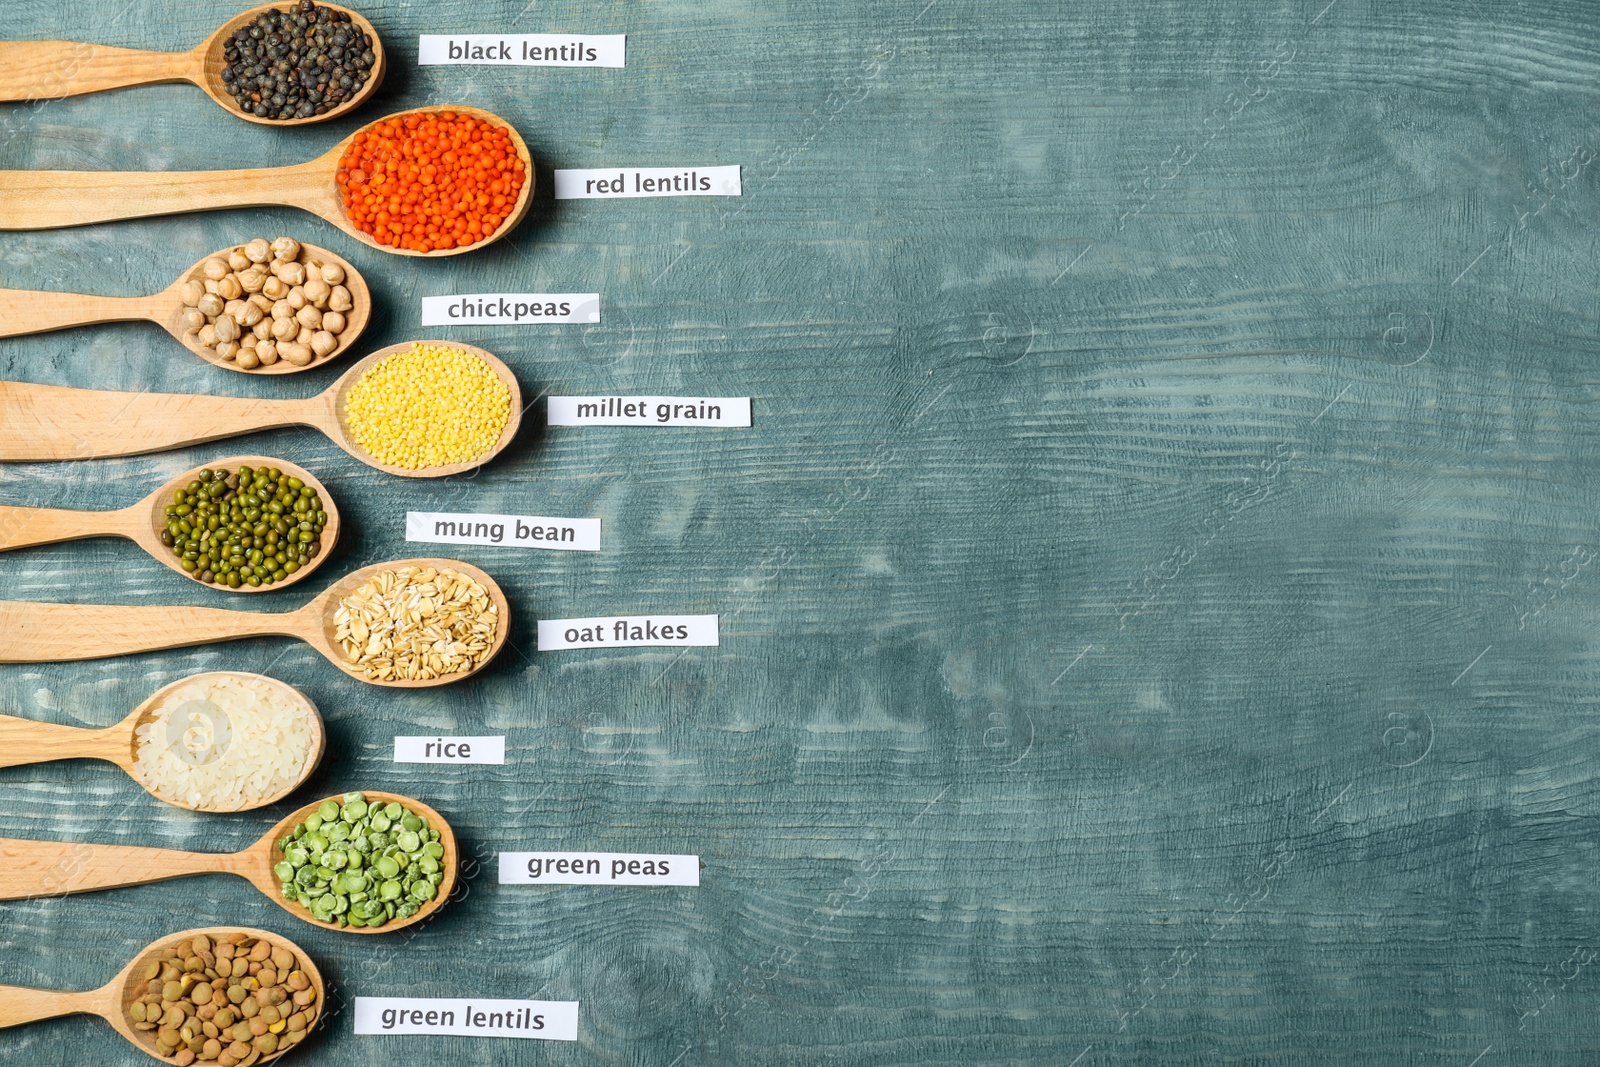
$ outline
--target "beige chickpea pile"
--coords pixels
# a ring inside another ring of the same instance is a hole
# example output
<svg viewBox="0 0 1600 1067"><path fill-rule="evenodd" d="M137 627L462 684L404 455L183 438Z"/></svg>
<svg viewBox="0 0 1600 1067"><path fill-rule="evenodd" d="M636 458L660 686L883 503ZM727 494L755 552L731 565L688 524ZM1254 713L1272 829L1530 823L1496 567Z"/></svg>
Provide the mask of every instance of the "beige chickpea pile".
<svg viewBox="0 0 1600 1067"><path fill-rule="evenodd" d="M271 242L258 238L223 255L209 258L200 266L199 275L180 287L184 310L179 321L186 337L242 369L253 370L283 361L303 367L336 351L355 304L342 265L322 262L308 255L299 243L286 236Z"/></svg>
<svg viewBox="0 0 1600 1067"><path fill-rule="evenodd" d="M335 637L351 670L371 680L425 680L467 672L489 659L501 621L498 608L485 588L467 576L447 568L406 566L380 572L342 600L335 614Z"/></svg>

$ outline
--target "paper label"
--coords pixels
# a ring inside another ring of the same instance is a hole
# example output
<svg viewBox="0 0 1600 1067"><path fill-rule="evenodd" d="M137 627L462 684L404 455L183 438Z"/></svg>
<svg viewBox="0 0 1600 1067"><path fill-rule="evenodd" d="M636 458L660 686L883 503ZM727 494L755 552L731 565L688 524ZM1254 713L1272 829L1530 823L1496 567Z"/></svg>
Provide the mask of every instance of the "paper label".
<svg viewBox="0 0 1600 1067"><path fill-rule="evenodd" d="M505 761L505 736L403 736L396 736L394 740L394 762L424 764L484 764L503 765Z"/></svg>
<svg viewBox="0 0 1600 1067"><path fill-rule="evenodd" d="M406 519L406 540L413 542L478 545L596 552L600 550L601 520L594 519L512 515L408 512Z"/></svg>
<svg viewBox="0 0 1600 1067"><path fill-rule="evenodd" d="M555 171L554 199L623 198L678 196L740 196L742 192L740 165L723 166L644 168L611 168Z"/></svg>
<svg viewBox="0 0 1600 1067"><path fill-rule="evenodd" d="M419 35L418 65L507 65L597 67L621 68L625 66L626 35L516 34L462 34L458 35Z"/></svg>
<svg viewBox="0 0 1600 1067"><path fill-rule="evenodd" d="M526 325L570 323L591 324L600 322L599 294L496 293L435 296L421 298L421 326L458 325Z"/></svg>
<svg viewBox="0 0 1600 1067"><path fill-rule="evenodd" d="M354 1033L358 1035L402 1034L516 1038L573 1041L577 1040L578 1002L551 1002L527 1000L359 997L355 998Z"/></svg>
<svg viewBox="0 0 1600 1067"><path fill-rule="evenodd" d="M603 617L557 620L539 620L538 625L538 651L593 647L719 646L718 615L663 615L630 617Z"/></svg>
<svg viewBox="0 0 1600 1067"><path fill-rule="evenodd" d="M627 885L636 886L676 886L697 887L700 883L700 865L698 855L647 855L600 853L509 852L499 854L499 884Z"/></svg>
<svg viewBox="0 0 1600 1067"><path fill-rule="evenodd" d="M747 427L752 426L750 397L592 396L550 396L548 400L548 424L552 426L616 426Z"/></svg>

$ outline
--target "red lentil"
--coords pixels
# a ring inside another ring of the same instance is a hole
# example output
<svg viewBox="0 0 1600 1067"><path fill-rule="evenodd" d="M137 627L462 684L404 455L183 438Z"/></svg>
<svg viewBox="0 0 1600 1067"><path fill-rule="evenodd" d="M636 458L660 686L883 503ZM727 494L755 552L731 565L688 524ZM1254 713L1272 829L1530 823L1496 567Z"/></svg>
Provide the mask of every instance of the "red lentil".
<svg viewBox="0 0 1600 1067"><path fill-rule="evenodd" d="M469 115L446 110L398 115L357 133L342 158L336 179L347 216L357 229L372 236L381 245L423 252L474 245L493 235L511 214L527 179L526 169L507 128Z"/></svg>

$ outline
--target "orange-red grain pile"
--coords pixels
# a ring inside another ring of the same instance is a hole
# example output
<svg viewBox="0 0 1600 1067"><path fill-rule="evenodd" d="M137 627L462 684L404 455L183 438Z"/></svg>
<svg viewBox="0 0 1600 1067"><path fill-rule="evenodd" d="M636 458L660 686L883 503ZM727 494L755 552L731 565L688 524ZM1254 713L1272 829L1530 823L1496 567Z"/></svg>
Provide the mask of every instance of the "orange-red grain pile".
<svg viewBox="0 0 1600 1067"><path fill-rule="evenodd" d="M447 111L411 113L393 117L357 134L342 158L336 178L348 218L357 229L372 236L381 245L423 252L475 245L495 233L512 212L528 176L507 128L472 116Z"/></svg>

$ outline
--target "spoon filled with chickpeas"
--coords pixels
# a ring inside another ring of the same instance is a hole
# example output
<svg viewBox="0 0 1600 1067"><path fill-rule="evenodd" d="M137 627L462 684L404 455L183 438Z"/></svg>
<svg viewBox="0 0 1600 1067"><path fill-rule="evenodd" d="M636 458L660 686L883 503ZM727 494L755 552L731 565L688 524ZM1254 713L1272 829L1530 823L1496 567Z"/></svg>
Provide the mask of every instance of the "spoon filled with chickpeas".
<svg viewBox="0 0 1600 1067"><path fill-rule="evenodd" d="M270 1062L303 1042L321 1021L326 984L311 957L288 938L263 930L233 927L196 929L171 934L146 947L110 982L96 990L75 993L0 985L0 1028L75 1014L99 1015L121 1035L150 1056L183 1067L195 1064L225 1067Z"/></svg>
<svg viewBox="0 0 1600 1067"><path fill-rule="evenodd" d="M148 297L106 297L69 293L0 289L0 338L113 321L149 320L158 324L202 360L230 370L270 374L294 373L324 364L347 352L370 320L372 294L356 268L332 252L284 236L272 241L260 238L218 252L193 265L168 288Z"/></svg>

